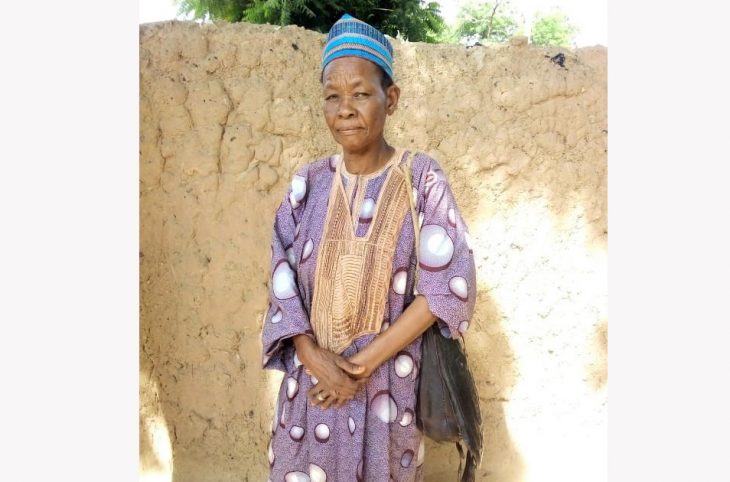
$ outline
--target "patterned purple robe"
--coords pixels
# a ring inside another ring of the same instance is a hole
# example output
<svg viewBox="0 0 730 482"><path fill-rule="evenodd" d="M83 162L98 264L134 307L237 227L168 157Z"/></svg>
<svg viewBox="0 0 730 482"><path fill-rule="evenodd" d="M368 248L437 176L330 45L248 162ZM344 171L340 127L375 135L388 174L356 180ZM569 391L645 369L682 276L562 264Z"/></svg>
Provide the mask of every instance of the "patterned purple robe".
<svg viewBox="0 0 730 482"><path fill-rule="evenodd" d="M414 417L421 355L421 337L374 371L366 385L343 408L322 410L308 403L307 392L317 380L306 374L295 352L291 337L312 332L308 315L313 293L318 248L327 211L330 188L339 154L304 165L294 177L290 188L276 213L273 230L270 305L263 324L262 337L264 368L282 370L285 374L278 396L268 453L271 470L269 482L409 482L423 480L424 445ZM417 198L416 208L421 226L419 255L421 266L416 293L426 297L431 312L438 317L442 335L453 337L463 336L473 314L476 289L475 266L466 228L445 175L435 160L424 153L417 153L412 162L413 187ZM395 322L412 300L416 257L412 219L409 211L405 217L394 257L383 330ZM390 164L376 173L358 176L347 173L343 165L341 179L347 192L365 189L365 199L361 206L356 236L365 236ZM341 354L344 358L350 357L372 341L376 335L360 336Z"/></svg>

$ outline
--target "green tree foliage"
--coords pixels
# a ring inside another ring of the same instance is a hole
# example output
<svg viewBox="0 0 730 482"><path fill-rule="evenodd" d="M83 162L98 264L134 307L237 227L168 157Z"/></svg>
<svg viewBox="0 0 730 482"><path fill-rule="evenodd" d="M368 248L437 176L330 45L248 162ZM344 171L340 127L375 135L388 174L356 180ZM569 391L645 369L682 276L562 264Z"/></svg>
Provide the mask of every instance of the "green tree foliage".
<svg viewBox="0 0 730 482"><path fill-rule="evenodd" d="M307 28L318 30L322 20L322 13L338 8L338 3L334 1L310 0L252 0L251 5L245 12L244 20L251 23L282 25L294 24Z"/></svg>
<svg viewBox="0 0 730 482"><path fill-rule="evenodd" d="M383 20L377 24L367 20L367 22L377 26L385 33L393 37L400 34L402 38L412 42L419 41L433 43L438 42L441 33L445 27L444 21L440 14L440 5L436 2L430 2L426 3L419 0L400 0L389 2L381 2L380 5L388 3L393 5ZM377 6L377 2L372 2Z"/></svg>
<svg viewBox="0 0 730 482"><path fill-rule="evenodd" d="M556 9L547 14L537 14L532 28L530 41L534 44L539 45L553 45L565 47L573 47L575 34L577 33L577 28L570 24L569 20L566 14Z"/></svg>
<svg viewBox="0 0 730 482"><path fill-rule="evenodd" d="M230 22L237 22L242 21L246 10L252 6L253 0L176 0L178 7L178 15L188 15L193 12L193 18L198 19L222 20Z"/></svg>
<svg viewBox="0 0 730 482"><path fill-rule="evenodd" d="M511 7L508 1L498 1L491 2L484 2L477 4L465 5L459 12L454 33L456 40L473 40L483 42L505 42L518 32L521 22L517 21L518 15Z"/></svg>
<svg viewBox="0 0 730 482"><path fill-rule="evenodd" d="M409 41L437 42L446 25L440 15L440 5L436 2L427 2L420 0L388 0L384 1L366 0L177 0L180 14L194 14L195 19L225 20L231 22L247 21L253 23L266 23L278 25L297 25L324 33L346 12L374 26L392 37L400 36Z"/></svg>

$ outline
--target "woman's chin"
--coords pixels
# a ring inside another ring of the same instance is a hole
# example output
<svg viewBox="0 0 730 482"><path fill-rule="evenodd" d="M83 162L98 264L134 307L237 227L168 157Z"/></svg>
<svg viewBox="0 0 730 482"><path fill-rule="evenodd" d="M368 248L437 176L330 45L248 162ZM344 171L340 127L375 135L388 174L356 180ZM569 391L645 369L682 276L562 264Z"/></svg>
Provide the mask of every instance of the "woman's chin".
<svg viewBox="0 0 730 482"><path fill-rule="evenodd" d="M342 147L344 150L351 151L359 151L364 149L367 145L367 143L362 141L358 141L353 139L347 138L340 138L336 140Z"/></svg>
<svg viewBox="0 0 730 482"><path fill-rule="evenodd" d="M350 152L367 151L372 145L373 141L368 139L363 136L355 136L352 135L348 136L338 136L335 138L336 142L342 146L343 150L352 151Z"/></svg>

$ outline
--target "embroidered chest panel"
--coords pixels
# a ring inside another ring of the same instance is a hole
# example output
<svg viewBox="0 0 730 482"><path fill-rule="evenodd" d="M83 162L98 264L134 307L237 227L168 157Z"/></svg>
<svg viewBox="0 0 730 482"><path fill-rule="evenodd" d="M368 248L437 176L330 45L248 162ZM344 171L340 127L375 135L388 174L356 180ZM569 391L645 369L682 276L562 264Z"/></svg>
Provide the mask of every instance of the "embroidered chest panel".
<svg viewBox="0 0 730 482"><path fill-rule="evenodd" d="M323 235L319 248L310 318L310 322L319 346L340 354L356 339L367 334L379 333L384 316L391 279L393 258L405 216L409 211L408 193L404 175L398 165L393 165L389 170L373 214L368 233L363 237L355 236L348 200L340 179L339 170L333 178Z"/></svg>

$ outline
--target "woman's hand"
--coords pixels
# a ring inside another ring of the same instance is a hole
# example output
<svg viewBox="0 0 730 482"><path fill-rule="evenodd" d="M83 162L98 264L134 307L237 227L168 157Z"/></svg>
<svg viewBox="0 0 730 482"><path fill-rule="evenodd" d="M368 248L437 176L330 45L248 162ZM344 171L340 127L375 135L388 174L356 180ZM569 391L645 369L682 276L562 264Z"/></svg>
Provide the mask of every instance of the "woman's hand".
<svg viewBox="0 0 730 482"><path fill-rule="evenodd" d="M356 366L362 367L362 371L360 373L351 375L355 380L361 380L363 379L367 380L371 375L373 371L377 368L374 363L367 359L367 355L360 351L346 360Z"/></svg>
<svg viewBox="0 0 730 482"><path fill-rule="evenodd" d="M354 364L334 353L320 347L309 337L301 334L294 339L298 357L304 366L306 372L315 377L318 383L309 390L308 397L313 405L325 410L331 406L340 407L353 398L362 385L367 382L367 379L354 380L364 372L365 368Z"/></svg>
<svg viewBox="0 0 730 482"><path fill-rule="evenodd" d="M364 371L352 376L355 378L368 377L384 363L393 357L424 332L436 321L437 317L430 312L427 299L419 294L394 323L385 331L380 333L365 347L347 360L353 364L364 367Z"/></svg>

